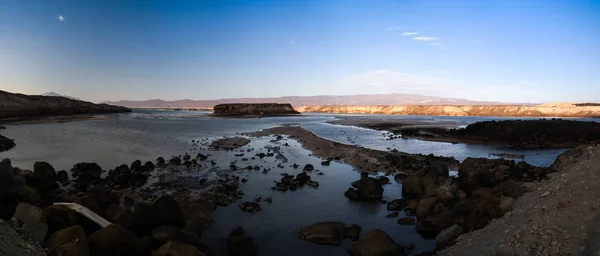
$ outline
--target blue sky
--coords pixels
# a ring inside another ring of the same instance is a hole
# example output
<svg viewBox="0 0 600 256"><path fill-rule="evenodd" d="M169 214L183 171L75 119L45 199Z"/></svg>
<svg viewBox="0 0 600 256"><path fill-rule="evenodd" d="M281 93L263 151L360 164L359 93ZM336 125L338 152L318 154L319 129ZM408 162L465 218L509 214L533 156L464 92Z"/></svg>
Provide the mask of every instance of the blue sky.
<svg viewBox="0 0 600 256"><path fill-rule="evenodd" d="M85 1L67 0L0 0L0 89L30 94L52 91L92 101L128 99L207 99L241 97L265 97L295 95L338 95L384 93L410 93L481 100L515 102L600 101L600 1L564 0L503 1L349 0L196 1L112 0Z"/></svg>

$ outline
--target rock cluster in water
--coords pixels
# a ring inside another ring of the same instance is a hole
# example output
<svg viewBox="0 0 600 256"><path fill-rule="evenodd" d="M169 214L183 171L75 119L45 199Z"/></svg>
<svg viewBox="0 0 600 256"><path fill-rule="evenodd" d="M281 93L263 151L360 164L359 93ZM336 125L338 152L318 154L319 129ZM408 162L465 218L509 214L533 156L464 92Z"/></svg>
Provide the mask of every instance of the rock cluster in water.
<svg viewBox="0 0 600 256"><path fill-rule="evenodd" d="M176 189L172 195L156 195L157 190L148 191L147 196L155 198L148 203L140 198L123 196L136 187L138 195L143 194L145 190L139 188L146 184L149 174L157 166L174 165L177 161L166 162L160 157L156 163L136 161L129 166L123 165L109 171L107 175L103 175L104 171L95 163L78 163L71 170L73 180L69 180L69 175L64 171L57 172L50 164L43 162L35 163L33 172L13 167L8 159L0 161L0 218L8 220L17 228L48 248L51 255L212 255L212 250L201 241L201 229L207 227L212 221L212 212L217 205L226 205L241 197L237 178L225 177L212 189L202 193L199 197L192 197L186 190ZM257 255L259 249L249 236L237 229L228 238L227 244L230 255ZM63 205L52 205L57 202L78 203L112 223L104 228ZM175 182L156 186L180 188L181 184ZM195 164L191 161L187 160L183 163Z"/></svg>

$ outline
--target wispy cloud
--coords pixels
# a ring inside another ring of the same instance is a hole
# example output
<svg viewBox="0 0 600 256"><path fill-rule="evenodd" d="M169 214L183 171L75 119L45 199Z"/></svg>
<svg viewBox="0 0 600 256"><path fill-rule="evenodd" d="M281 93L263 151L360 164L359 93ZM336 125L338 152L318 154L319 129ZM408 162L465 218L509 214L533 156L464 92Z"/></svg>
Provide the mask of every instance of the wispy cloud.
<svg viewBox="0 0 600 256"><path fill-rule="evenodd" d="M394 31L402 29L402 27L398 26L394 27L390 27L385 30L387 31Z"/></svg>
<svg viewBox="0 0 600 256"><path fill-rule="evenodd" d="M429 37L417 37L413 38L414 40L423 41L433 41L438 40L441 38Z"/></svg>
<svg viewBox="0 0 600 256"><path fill-rule="evenodd" d="M441 43L430 43L430 45L435 46L443 46L443 44Z"/></svg>
<svg viewBox="0 0 600 256"><path fill-rule="evenodd" d="M373 93L426 93L439 92L442 82L439 78L433 77L422 76L385 70L375 70L362 75L346 77L342 80L344 84L352 89L362 92L367 90Z"/></svg>
<svg viewBox="0 0 600 256"><path fill-rule="evenodd" d="M418 32L404 32L404 33L400 35L405 36L417 35L420 33Z"/></svg>

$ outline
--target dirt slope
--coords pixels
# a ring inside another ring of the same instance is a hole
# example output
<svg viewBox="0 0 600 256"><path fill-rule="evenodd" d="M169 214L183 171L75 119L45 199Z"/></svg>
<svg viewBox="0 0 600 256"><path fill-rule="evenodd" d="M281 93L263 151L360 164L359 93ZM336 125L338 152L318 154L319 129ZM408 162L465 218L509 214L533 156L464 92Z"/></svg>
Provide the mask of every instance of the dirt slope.
<svg viewBox="0 0 600 256"><path fill-rule="evenodd" d="M439 252L438 255L454 255L458 256L481 255L598 255L600 248L599 240L600 234L600 187L598 183L600 176L600 146L583 146L572 150L560 156L554 166L557 172L550 175L550 179L537 183L528 184L532 192L526 194L518 199L513 206L513 211L494 221L484 228L461 236L457 239L456 244Z"/></svg>

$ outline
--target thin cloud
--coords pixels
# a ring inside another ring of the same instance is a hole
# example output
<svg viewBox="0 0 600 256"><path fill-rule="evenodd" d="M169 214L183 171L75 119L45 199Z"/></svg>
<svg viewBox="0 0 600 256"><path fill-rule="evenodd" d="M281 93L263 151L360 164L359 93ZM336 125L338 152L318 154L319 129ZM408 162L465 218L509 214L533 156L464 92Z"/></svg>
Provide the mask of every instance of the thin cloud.
<svg viewBox="0 0 600 256"><path fill-rule="evenodd" d="M417 37L413 38L414 40L423 41L433 41L438 40L441 38L429 37Z"/></svg>
<svg viewBox="0 0 600 256"><path fill-rule="evenodd" d="M293 39L287 42L290 44L294 44L295 43L295 39Z"/></svg>
<svg viewBox="0 0 600 256"><path fill-rule="evenodd" d="M405 33L401 34L401 36L406 36L417 35L420 33L418 32L403 32Z"/></svg>
<svg viewBox="0 0 600 256"><path fill-rule="evenodd" d="M398 26L394 27L390 27L385 30L387 31L394 31L402 29L402 27Z"/></svg>
<svg viewBox="0 0 600 256"><path fill-rule="evenodd" d="M427 93L440 92L442 81L438 78L402 73L386 70L377 70L361 75L347 77L343 79L343 85L351 87L346 89L354 89L360 91L368 90L374 93L412 93L416 92L423 93Z"/></svg>
<svg viewBox="0 0 600 256"><path fill-rule="evenodd" d="M435 46L443 46L443 44L441 43L430 43L430 45Z"/></svg>

